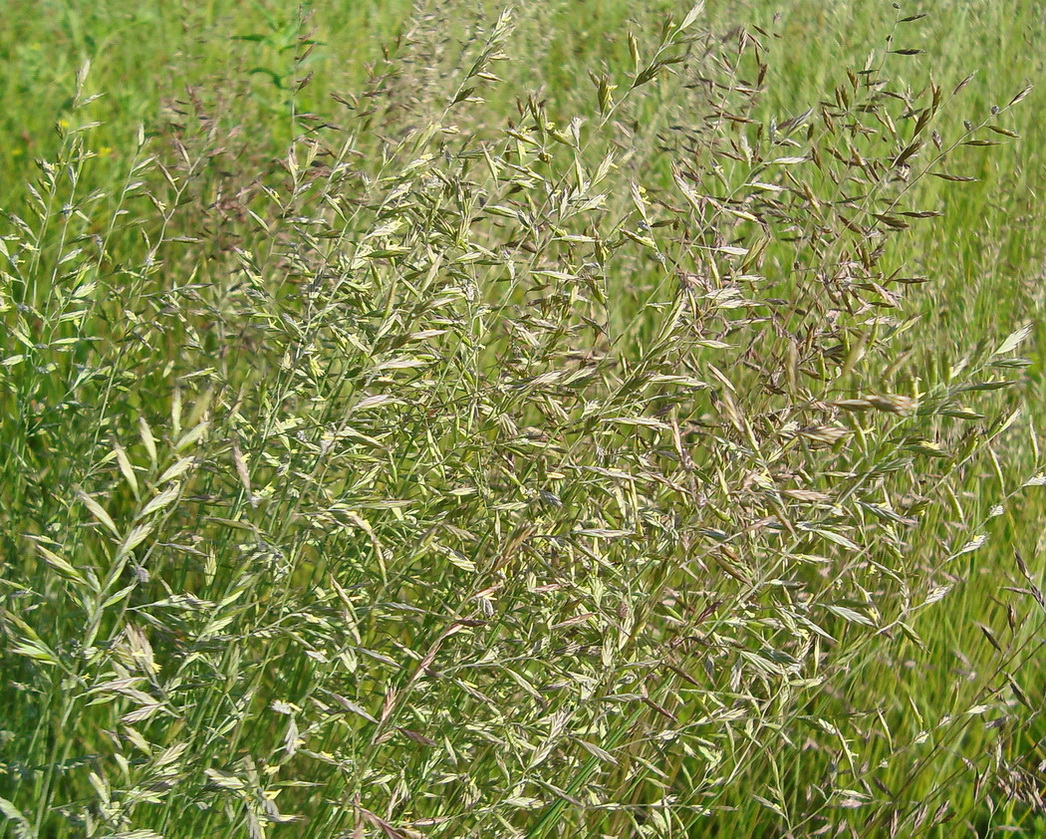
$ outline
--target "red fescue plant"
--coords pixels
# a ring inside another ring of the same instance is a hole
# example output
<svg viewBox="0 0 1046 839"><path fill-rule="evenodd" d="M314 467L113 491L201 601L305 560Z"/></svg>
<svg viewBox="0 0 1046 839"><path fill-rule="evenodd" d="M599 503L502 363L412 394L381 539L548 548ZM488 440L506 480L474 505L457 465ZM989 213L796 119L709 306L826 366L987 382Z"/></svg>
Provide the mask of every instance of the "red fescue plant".
<svg viewBox="0 0 1046 839"><path fill-rule="evenodd" d="M362 92L338 95L328 114L294 112L299 137L272 166L219 103L200 91L173 106L167 135L138 141L122 183L103 195L79 188L92 156L86 77L58 159L42 165L28 214L9 214L2 250L3 565L3 726L0 804L11 837L312 837L925 835L945 821L970 826L994 807L1028 813L1038 805L1002 733L1038 714L1012 674L1039 649L1033 612L988 638L998 651L994 671L958 673L954 707L927 711L904 698L919 669L920 624L944 612L987 542L988 526L1029 490L1002 470L998 454L1019 430L1022 325L1000 343L976 342L946 370L918 368L921 323L908 308L923 282L906 251L909 227L939 224L937 206L921 204L928 179L968 180L949 164L957 148L1008 141L1007 106L979 115L952 137L937 132L938 113L961 106L961 91L890 82L905 49L878 49L803 113L768 118L763 112L767 33L703 29L701 8L650 33L628 36L629 64L590 69L591 106L573 118L554 117L540 95L521 91L511 119L489 110L482 98L512 66L512 15L462 33L423 10ZM987 480L995 497L985 507L969 491ZM1025 590L1042 605L1034 574L1021 563Z"/></svg>

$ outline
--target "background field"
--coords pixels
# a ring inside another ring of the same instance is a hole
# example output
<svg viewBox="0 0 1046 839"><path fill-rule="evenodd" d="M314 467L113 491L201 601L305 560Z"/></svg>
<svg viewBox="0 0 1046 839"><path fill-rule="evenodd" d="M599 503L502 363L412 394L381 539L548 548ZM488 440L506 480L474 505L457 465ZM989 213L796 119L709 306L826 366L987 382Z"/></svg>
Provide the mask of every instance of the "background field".
<svg viewBox="0 0 1046 839"><path fill-rule="evenodd" d="M501 17L502 3L219 3L48 3L8 2L0 28L0 417L3 555L0 567L0 836L569 836L1046 835L1043 464L1046 239L1043 62L1046 8L1023 0L929 3L710 2L699 14L679 2L536 2Z"/></svg>

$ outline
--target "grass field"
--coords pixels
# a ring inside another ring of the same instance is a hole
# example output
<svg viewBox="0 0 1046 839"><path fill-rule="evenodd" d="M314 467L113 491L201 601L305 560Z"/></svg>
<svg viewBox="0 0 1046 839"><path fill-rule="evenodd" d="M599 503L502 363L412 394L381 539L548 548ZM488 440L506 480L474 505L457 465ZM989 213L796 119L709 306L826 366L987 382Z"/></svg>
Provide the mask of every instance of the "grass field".
<svg viewBox="0 0 1046 839"><path fill-rule="evenodd" d="M0 837L507 837L1046 836L1045 498L1043 341L1046 337L1046 125L1041 118L1046 8L1023 0L883 4L753 0L738 3L502 2L189 3L10 2L0 23L0 538Z"/></svg>

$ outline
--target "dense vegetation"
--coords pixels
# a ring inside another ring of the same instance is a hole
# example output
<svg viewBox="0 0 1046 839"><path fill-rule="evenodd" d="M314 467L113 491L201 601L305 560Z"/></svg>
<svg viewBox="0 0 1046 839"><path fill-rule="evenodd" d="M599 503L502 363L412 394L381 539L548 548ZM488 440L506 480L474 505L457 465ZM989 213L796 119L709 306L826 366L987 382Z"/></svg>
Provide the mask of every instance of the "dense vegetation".
<svg viewBox="0 0 1046 839"><path fill-rule="evenodd" d="M917 5L756 0L701 6L548 0L515 8L450 2L318 4L315 15L289 2L96 4L11 2L0 33L5 110L0 119L0 488L0 837L585 837L1045 835L1043 484L1044 131L1040 91L1046 14L1024 0Z"/></svg>

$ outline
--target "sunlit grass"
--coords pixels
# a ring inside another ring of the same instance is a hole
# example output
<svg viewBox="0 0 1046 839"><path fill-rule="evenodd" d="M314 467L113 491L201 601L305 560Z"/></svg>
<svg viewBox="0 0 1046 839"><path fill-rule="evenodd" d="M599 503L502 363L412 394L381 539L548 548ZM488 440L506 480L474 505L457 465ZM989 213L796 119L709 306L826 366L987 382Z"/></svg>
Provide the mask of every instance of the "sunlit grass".
<svg viewBox="0 0 1046 839"><path fill-rule="evenodd" d="M60 2L47 18L15 3L4 31L3 204L0 370L2 485L0 804L8 836L804 836L848 825L855 836L1043 831L1042 496L1043 181L1041 95L1043 16L1026 2L939 4L929 16L880 4L748 3L694 13L671 4L538 3L499 18L497 4L354 4L302 13L289 3L97 6Z"/></svg>

